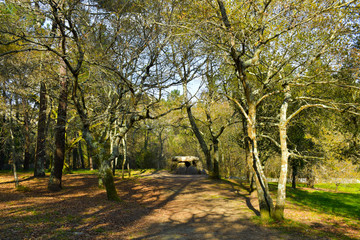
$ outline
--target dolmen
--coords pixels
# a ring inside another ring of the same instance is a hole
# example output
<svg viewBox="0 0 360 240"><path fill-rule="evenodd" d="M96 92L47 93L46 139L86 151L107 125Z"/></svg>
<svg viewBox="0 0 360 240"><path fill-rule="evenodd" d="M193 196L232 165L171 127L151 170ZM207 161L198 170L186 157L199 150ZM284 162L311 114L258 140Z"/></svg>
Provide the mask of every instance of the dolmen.
<svg viewBox="0 0 360 240"><path fill-rule="evenodd" d="M186 174L191 175L202 174L206 174L206 173L199 158L194 156L176 156L172 157L172 165L171 170L177 174Z"/></svg>

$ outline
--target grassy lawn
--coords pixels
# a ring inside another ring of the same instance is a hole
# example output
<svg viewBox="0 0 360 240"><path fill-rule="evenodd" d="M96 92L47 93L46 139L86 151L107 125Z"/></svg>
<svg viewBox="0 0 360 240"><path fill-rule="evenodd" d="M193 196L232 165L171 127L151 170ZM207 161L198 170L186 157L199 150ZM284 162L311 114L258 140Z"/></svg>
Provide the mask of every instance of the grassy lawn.
<svg viewBox="0 0 360 240"><path fill-rule="evenodd" d="M287 198L290 202L310 208L316 211L323 212L327 213L355 219L360 219L360 184L352 184L342 185L338 190L342 192L336 192L320 190L316 189L319 187L322 189L331 190L335 190L335 186L322 184L322 185L315 186L315 189L293 189L289 187L287 193Z"/></svg>
<svg viewBox="0 0 360 240"><path fill-rule="evenodd" d="M337 192L354 193L360 194L360 183L355 183L357 184L340 184L337 188ZM326 183L315 184L315 189L321 189L325 190L336 191L336 185L333 183L328 184Z"/></svg>
<svg viewBox="0 0 360 240"><path fill-rule="evenodd" d="M342 239L346 240L355 239L360 239L359 233L360 229L360 184L343 184L337 187L339 191L335 192L336 184L317 184L314 189L307 188L303 185L299 184L297 189L292 189L290 185L287 186L287 202L285 212L286 221L278 222L261 223L269 227L282 230L286 232L296 231L301 232L305 235L317 236L321 239ZM270 183L269 187L275 198L277 187L277 183ZM259 222L259 218L254 221Z"/></svg>

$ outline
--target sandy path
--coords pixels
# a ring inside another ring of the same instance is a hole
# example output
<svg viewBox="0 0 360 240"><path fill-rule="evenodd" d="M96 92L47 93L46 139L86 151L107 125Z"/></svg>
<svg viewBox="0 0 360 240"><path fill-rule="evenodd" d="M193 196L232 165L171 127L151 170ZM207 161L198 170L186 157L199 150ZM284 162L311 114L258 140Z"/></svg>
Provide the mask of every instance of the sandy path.
<svg viewBox="0 0 360 240"><path fill-rule="evenodd" d="M157 187L156 191L160 191L164 198L151 208L150 213L137 221L129 230L128 239L221 239L303 239L299 236L292 236L282 233L257 226L251 223L250 219L256 215L256 209L251 210L252 206L251 203L256 203L255 199L251 200L247 197L245 192L240 192L228 183L210 181L203 176L189 176L173 175L166 173L161 173L150 176Z"/></svg>

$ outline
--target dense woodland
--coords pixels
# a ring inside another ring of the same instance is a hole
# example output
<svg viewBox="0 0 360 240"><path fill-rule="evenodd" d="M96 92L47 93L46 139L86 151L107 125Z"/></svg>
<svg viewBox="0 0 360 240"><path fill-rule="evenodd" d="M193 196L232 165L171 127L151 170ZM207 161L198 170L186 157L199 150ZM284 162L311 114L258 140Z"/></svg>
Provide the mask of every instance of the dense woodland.
<svg viewBox="0 0 360 240"><path fill-rule="evenodd" d="M287 179L307 178L310 187L315 180L334 181L359 178L360 167L360 71L359 0L336 1L321 0L317 1L267 0L260 1L184 0L2 0L0 4L0 92L0 169L6 170L13 169L16 178L16 169L34 169L34 177L41 177L50 172L48 189L55 192L62 188L62 174L79 168L98 169L100 182L106 187L108 198L114 200L119 199L113 181L113 171L121 169L148 168L169 168L171 157L179 155L199 156L211 178L245 177L257 192L262 217L283 218L285 204ZM266 177L279 178L277 198L271 198Z"/></svg>

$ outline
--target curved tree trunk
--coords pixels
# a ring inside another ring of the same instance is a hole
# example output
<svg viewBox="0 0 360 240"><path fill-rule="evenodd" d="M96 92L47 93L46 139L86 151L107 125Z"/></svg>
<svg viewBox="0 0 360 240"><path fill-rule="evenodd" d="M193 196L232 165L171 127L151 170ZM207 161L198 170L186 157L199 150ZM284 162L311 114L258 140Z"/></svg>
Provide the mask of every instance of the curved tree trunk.
<svg viewBox="0 0 360 240"><path fill-rule="evenodd" d="M193 131L196 137L205 156L206 163L207 169L210 173L212 176L213 169L211 155L211 153L199 129L198 128L194 118L192 114L191 107L192 106L187 106L186 108L188 116L189 121L191 125Z"/></svg>
<svg viewBox="0 0 360 240"><path fill-rule="evenodd" d="M247 124L248 129L248 138L250 141L249 151L252 158L252 164L255 175L255 182L257 191L261 217L263 219L267 219L271 218L273 213L274 207L272 199L269 192L267 180L265 175L263 171L259 156L257 145L256 134L256 108L255 104L249 103L249 117L252 121L252 123Z"/></svg>
<svg viewBox="0 0 360 240"><path fill-rule="evenodd" d="M198 128L191 110L191 107L188 102L187 95L187 83L188 82L184 81L183 86L183 90L185 98L186 105L186 109L189 121L192 129L196 137L205 156L207 170L208 170L211 175L213 171L213 169L211 155L211 153L199 129Z"/></svg>

